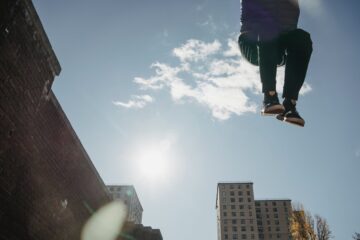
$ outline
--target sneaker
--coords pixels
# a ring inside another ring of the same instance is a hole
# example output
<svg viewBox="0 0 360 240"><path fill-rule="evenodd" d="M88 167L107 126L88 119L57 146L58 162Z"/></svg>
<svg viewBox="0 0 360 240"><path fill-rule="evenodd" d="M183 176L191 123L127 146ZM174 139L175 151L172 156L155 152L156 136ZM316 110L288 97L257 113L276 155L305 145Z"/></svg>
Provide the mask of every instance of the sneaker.
<svg viewBox="0 0 360 240"><path fill-rule="evenodd" d="M263 107L261 111L261 115L265 116L270 115L274 115L283 113L284 111L285 110L283 105L279 103L279 100L276 92L274 95L267 94L269 93L265 93L264 96Z"/></svg>
<svg viewBox="0 0 360 240"><path fill-rule="evenodd" d="M301 117L296 109L296 104L291 103L291 101L284 100L283 106L284 105L285 107L285 111L284 109L283 113L277 115L276 117L278 120L287 122L301 127L304 127L305 123L304 119Z"/></svg>

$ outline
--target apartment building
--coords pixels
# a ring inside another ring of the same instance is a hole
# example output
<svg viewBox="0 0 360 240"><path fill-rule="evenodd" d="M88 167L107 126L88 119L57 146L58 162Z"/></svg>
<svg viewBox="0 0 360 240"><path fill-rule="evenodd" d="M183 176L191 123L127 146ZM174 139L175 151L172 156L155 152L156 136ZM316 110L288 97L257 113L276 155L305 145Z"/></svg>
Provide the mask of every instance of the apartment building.
<svg viewBox="0 0 360 240"><path fill-rule="evenodd" d="M218 183L217 190L216 204L217 216L218 238L220 240L274 240L289 240L289 217L291 213L291 200L286 199L280 200L271 199L267 200L254 200L253 182L227 182L225 183Z"/></svg>
<svg viewBox="0 0 360 240"><path fill-rule="evenodd" d="M120 200L124 202L127 207L128 211L127 221L133 222L133 223L137 224L141 224L142 222L142 217L143 209L135 190L134 186L130 185L108 185L107 188L112 197L113 200Z"/></svg>

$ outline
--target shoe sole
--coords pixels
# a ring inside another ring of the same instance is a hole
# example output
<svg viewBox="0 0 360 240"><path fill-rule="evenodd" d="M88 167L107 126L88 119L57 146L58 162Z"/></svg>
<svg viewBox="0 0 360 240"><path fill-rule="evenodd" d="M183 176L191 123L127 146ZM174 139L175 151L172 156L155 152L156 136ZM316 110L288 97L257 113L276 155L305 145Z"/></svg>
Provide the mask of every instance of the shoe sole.
<svg viewBox="0 0 360 240"><path fill-rule="evenodd" d="M284 122L292 124L300 127L304 127L305 123L305 121L301 119L295 118L287 118L280 115L277 115L276 118L281 121L285 121Z"/></svg>
<svg viewBox="0 0 360 240"><path fill-rule="evenodd" d="M261 112L261 115L264 116L270 116L277 115L283 113L285 109L284 109L283 105L279 104L280 105L276 105L269 107L265 112L264 108Z"/></svg>

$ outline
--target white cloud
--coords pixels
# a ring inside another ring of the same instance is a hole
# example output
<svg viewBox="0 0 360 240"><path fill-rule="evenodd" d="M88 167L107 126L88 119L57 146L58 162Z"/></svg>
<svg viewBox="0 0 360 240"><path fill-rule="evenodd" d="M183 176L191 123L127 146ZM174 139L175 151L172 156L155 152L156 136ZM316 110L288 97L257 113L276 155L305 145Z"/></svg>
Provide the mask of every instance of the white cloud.
<svg viewBox="0 0 360 240"><path fill-rule="evenodd" d="M173 50L173 54L180 59L180 61L184 62L189 61L189 62L193 61L196 62L200 60L205 60L208 56L216 53L220 50L221 46L220 41L216 40L211 43L206 43L202 41L194 39L190 39L184 44L180 47Z"/></svg>
<svg viewBox="0 0 360 240"><path fill-rule="evenodd" d="M225 51L224 54L225 57L239 57L241 55L239 50L238 43L232 39L228 39L227 46L228 44L228 50Z"/></svg>
<svg viewBox="0 0 360 240"><path fill-rule="evenodd" d="M119 106L126 108L136 108L140 109L143 108L149 103L153 102L154 100L151 96L147 95L133 95L129 101L127 102L123 102L117 101L113 102L114 105Z"/></svg>
<svg viewBox="0 0 360 240"><path fill-rule="evenodd" d="M224 120L228 119L233 115L241 115L247 113L253 113L257 111L258 105L251 100L249 94L261 94L261 84L259 74L258 67L252 65L242 58L238 49L236 40L229 38L225 47L217 39L209 43L194 39L190 39L183 45L173 50L173 55L179 60L179 64L174 66L164 63L157 62L151 65L155 72L150 78L136 77L134 81L140 89L150 91L159 90L168 91L175 103L197 102L210 110L213 117L219 120ZM282 86L284 79L284 68L278 68L278 92L282 92ZM138 106L135 102L140 99L135 98L127 103L121 103L122 106ZM311 87L306 83L301 92L301 95L311 91ZM140 107L148 102L140 102Z"/></svg>

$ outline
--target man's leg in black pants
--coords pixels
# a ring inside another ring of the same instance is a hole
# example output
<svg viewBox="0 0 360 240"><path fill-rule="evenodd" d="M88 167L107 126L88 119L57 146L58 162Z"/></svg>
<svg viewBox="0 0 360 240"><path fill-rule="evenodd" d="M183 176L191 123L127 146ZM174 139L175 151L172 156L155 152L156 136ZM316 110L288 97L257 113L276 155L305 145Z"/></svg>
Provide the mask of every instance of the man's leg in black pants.
<svg viewBox="0 0 360 240"><path fill-rule="evenodd" d="M264 94L270 92L276 92L276 76L278 56L278 40L274 40L272 41L263 42L259 43L259 66L260 76L262 84L262 91Z"/></svg>
<svg viewBox="0 0 360 240"><path fill-rule="evenodd" d="M296 109L296 103L301 88L304 82L306 74L312 51L312 42L309 33L301 29L296 29L280 36L280 45L286 49L286 56L285 79L283 93L283 98L285 98L283 104L285 108L284 113L278 116L278 119L302 126L304 126L305 122L298 113Z"/></svg>
<svg viewBox="0 0 360 240"><path fill-rule="evenodd" d="M312 51L312 42L309 33L301 29L296 29L286 34L281 37L281 41L285 48L287 53L287 58L285 72L285 79L283 93L283 97L288 99L297 100L301 88L304 82L310 59Z"/></svg>
<svg viewBox="0 0 360 240"><path fill-rule="evenodd" d="M262 92L264 93L264 97L262 113L264 115L272 115L281 113L285 110L279 102L276 91L276 78L277 68L278 64L280 64L282 57L278 38L275 38L269 41L263 41L259 43L259 64L260 76L262 84Z"/></svg>
<svg viewBox="0 0 360 240"><path fill-rule="evenodd" d="M283 57L282 53L279 53L279 45L277 39L272 41L267 41L263 43L259 43L254 36L250 36L246 33L242 33L239 38L239 47L243 57L253 64L259 66L262 85L262 90L264 94L263 108L261 112L262 115L272 115L281 113L284 111L284 107L280 104L276 92L276 71L277 65L283 62Z"/></svg>

